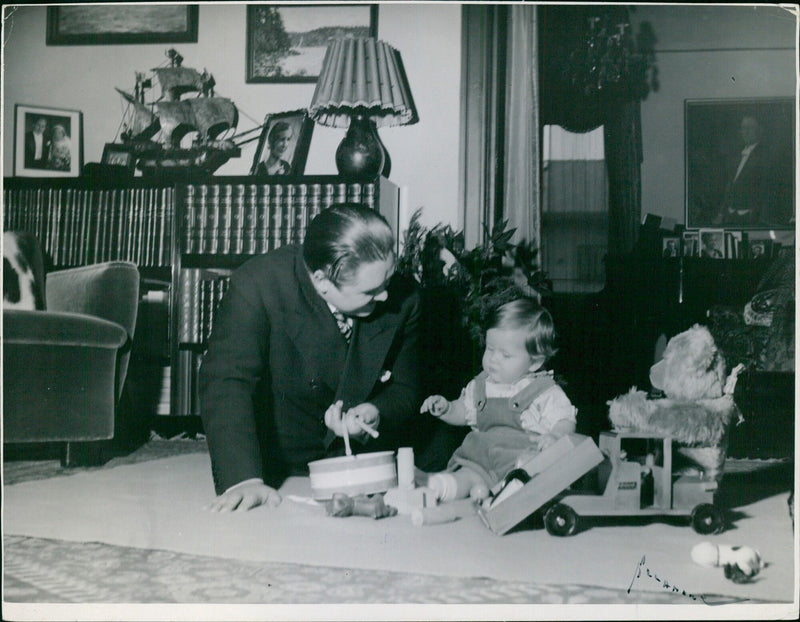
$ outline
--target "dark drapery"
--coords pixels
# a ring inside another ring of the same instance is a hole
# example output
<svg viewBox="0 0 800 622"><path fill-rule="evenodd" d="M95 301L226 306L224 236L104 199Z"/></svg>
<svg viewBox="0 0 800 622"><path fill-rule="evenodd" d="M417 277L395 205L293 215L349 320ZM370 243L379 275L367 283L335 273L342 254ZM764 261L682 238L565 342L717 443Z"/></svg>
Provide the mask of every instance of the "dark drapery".
<svg viewBox="0 0 800 622"><path fill-rule="evenodd" d="M587 132L604 124L605 150L609 181L609 254L622 254L631 251L636 241L641 211L641 123L639 101L647 92L643 66L617 87L586 93L570 79L570 54L585 44L589 18L593 16L608 15L612 22L629 22L628 9L624 6L539 5L539 53L541 102L540 121L542 126L550 124L558 125L572 132Z"/></svg>

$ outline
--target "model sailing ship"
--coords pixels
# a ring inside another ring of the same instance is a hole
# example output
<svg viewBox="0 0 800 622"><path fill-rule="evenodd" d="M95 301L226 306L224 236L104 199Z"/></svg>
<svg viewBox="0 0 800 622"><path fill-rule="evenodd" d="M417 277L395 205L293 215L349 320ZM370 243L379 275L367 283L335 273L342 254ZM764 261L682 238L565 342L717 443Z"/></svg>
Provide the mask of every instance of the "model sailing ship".
<svg viewBox="0 0 800 622"><path fill-rule="evenodd" d="M231 138L222 137L235 131L238 121L238 111L232 100L214 95L215 78L205 70L201 73L194 69L182 66L183 57L171 48L166 52L170 65L153 69L151 77L136 71L136 83L133 93L115 88L128 104L122 121L120 140L134 155L137 167L146 176L175 174L184 175L196 174L210 175L231 158L241 156L241 149ZM161 94L155 101L147 102L146 95L153 86L154 79L159 83ZM197 132L190 147L181 146L182 140L191 132Z"/></svg>

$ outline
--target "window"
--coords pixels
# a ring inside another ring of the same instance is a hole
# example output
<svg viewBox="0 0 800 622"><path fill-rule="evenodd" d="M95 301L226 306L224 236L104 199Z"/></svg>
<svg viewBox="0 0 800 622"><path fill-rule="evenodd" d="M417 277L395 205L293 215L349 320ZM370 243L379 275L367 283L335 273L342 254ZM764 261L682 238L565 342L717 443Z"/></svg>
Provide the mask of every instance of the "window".
<svg viewBox="0 0 800 622"><path fill-rule="evenodd" d="M542 219L541 231L542 265L553 283L555 292L564 293L591 292L601 290L605 282L604 258L608 249L608 179L604 156L603 126L587 133L571 133L556 125L547 125L543 128Z"/></svg>

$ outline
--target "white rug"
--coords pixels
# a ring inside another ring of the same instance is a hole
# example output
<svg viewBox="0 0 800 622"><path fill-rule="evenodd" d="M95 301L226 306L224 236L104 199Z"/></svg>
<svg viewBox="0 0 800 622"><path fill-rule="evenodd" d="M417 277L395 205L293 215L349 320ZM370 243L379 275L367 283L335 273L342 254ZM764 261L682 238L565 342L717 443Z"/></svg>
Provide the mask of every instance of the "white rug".
<svg viewBox="0 0 800 622"><path fill-rule="evenodd" d="M202 509L213 497L209 458L203 454L193 454L4 487L4 532L8 534L166 550L240 560L269 561L520 581L542 584L579 584L636 591L657 591L676 588L687 593L687 603L701 602L701 595L715 595L775 602L792 602L798 583L795 565L796 550L786 504L788 493L775 495L736 509L738 516L733 529L719 535L700 536L688 526L660 522L638 525L596 525L568 538L555 538L541 529L495 536L475 517L437 526L414 527L405 516L376 520L361 517L333 518L325 516L324 509L286 500L277 509L261 508L244 513L214 514ZM768 565L751 584L736 584L724 578L722 570L701 568L690 560L690 549L701 540L757 547ZM309 495L308 480L292 477L283 487L282 494ZM633 580L643 558L641 577Z"/></svg>

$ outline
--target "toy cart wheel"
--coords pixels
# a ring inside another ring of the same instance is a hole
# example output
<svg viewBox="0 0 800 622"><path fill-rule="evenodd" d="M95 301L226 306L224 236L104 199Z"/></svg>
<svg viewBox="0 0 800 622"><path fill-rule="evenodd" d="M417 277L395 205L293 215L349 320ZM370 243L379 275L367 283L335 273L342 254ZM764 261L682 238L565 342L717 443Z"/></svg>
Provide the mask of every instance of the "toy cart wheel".
<svg viewBox="0 0 800 622"><path fill-rule="evenodd" d="M568 506L563 504L557 504L548 509L544 517L545 528L550 535L562 537L569 536L575 533L577 527L578 517L574 510Z"/></svg>
<svg viewBox="0 0 800 622"><path fill-rule="evenodd" d="M721 513L713 504L701 504L694 508L691 517L691 524L696 532L703 535L715 533L719 533L723 527L723 518Z"/></svg>

